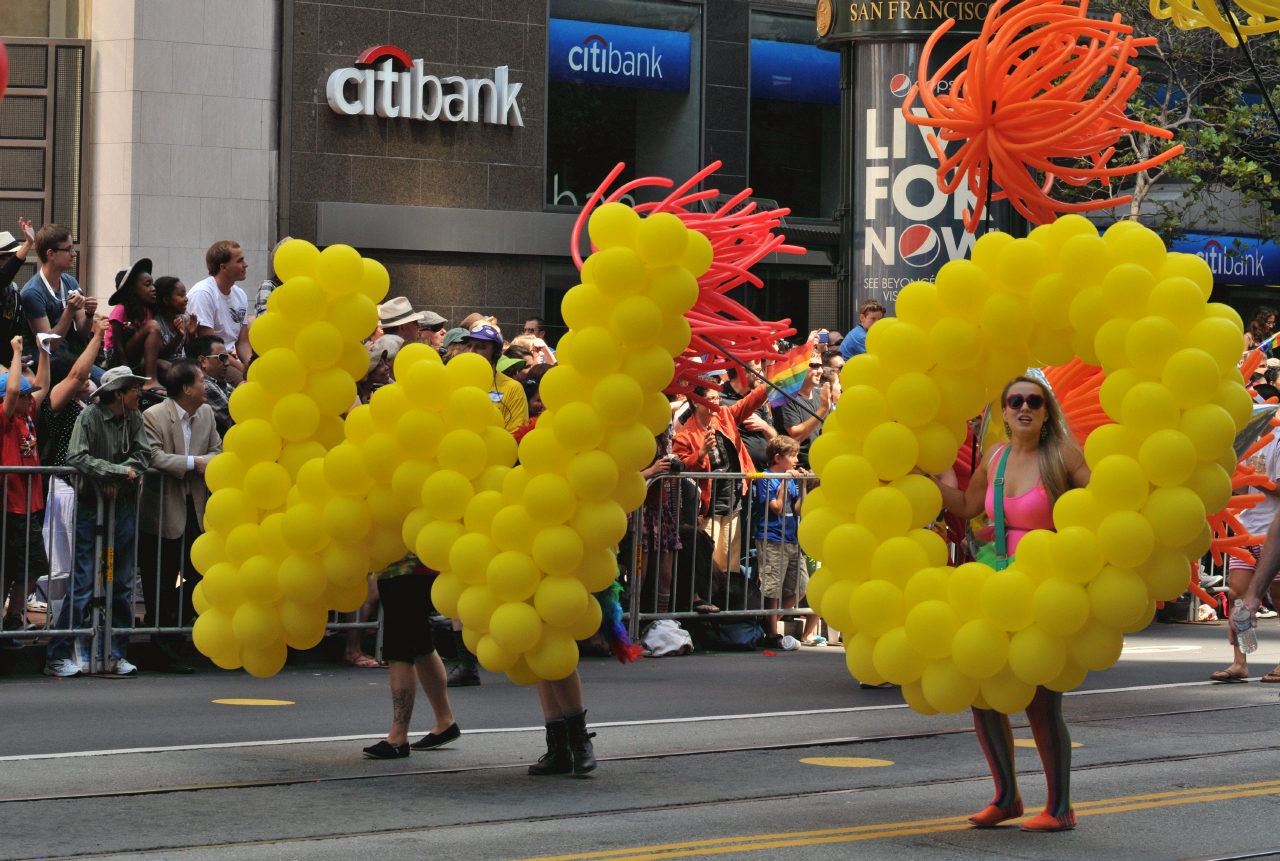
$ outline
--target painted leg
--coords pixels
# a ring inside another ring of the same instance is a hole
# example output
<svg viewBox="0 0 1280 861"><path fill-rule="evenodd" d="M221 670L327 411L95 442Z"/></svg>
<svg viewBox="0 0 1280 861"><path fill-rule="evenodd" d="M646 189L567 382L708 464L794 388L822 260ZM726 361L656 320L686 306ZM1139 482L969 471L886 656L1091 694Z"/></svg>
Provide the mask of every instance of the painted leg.
<svg viewBox="0 0 1280 861"><path fill-rule="evenodd" d="M995 795L991 803L982 811L971 817L969 821L978 827L992 827L1023 814L1023 805L1017 788L1012 730L1007 716L992 709L980 709L972 708L976 734L988 763L995 785Z"/></svg>
<svg viewBox="0 0 1280 861"><path fill-rule="evenodd" d="M1038 686L1034 699L1026 711L1046 776L1048 799L1044 812L1023 823L1022 829L1028 831L1060 831L1075 828L1076 818L1071 805L1070 790L1071 740L1062 712L1062 694Z"/></svg>

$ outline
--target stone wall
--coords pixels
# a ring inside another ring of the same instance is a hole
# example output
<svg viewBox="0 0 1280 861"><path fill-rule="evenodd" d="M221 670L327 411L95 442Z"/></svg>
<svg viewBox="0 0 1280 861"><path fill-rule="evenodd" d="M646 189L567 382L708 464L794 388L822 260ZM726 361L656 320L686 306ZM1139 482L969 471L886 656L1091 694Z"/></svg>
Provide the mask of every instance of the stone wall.
<svg viewBox="0 0 1280 861"><path fill-rule="evenodd" d="M443 0L333 0L324 4L299 1L294 4L292 138L287 232L296 237L315 239L316 201L342 201L478 209L537 211L542 210L546 19L546 0L486 0L474 3ZM523 84L518 99L524 124L523 128L476 123L448 123L338 115L328 107L324 90L331 70L351 65L359 51L382 43L400 47L413 59L423 58L428 74L492 78L494 66L507 65L511 81ZM475 309L498 316L510 336L526 315L540 313L542 267L537 259L457 254L396 254L370 251L392 270L392 295L406 295L416 306L433 309L454 323Z"/></svg>
<svg viewBox="0 0 1280 861"><path fill-rule="evenodd" d="M203 258L209 245L222 238L240 241L251 269L244 287L251 296L265 274L274 230L276 155L278 3L268 0L97 0L92 5L91 121L87 139L90 272L92 293L104 298L112 291L114 274L139 257L152 257L155 275L175 274L190 286L207 275Z"/></svg>

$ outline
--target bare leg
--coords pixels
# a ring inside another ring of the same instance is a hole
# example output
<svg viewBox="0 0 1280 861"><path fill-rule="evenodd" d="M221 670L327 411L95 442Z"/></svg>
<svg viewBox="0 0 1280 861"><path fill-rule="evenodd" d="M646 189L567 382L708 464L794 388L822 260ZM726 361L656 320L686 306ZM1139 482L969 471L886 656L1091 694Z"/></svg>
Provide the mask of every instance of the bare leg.
<svg viewBox="0 0 1280 861"><path fill-rule="evenodd" d="M540 681L538 685L540 699L543 705L544 717L551 718L582 710L582 693L580 676L576 670L564 679L553 681Z"/></svg>
<svg viewBox="0 0 1280 861"><path fill-rule="evenodd" d="M1228 572L1228 604L1233 606L1236 598L1241 596L1248 586L1253 574L1253 569L1231 568ZM1249 671L1246 657L1238 647L1233 645L1233 662L1224 672L1229 676L1241 679L1249 678Z"/></svg>
<svg viewBox="0 0 1280 861"><path fill-rule="evenodd" d="M141 339L141 349L144 371L147 381L144 386L151 387L157 384L157 362L163 343L158 323L153 319L145 325L131 343L131 347Z"/></svg>
<svg viewBox="0 0 1280 861"><path fill-rule="evenodd" d="M366 601L356 612L348 614L341 614L342 621L353 621L366 622L376 614L379 599L376 582L372 575L368 575L369 590ZM348 662L357 660L362 656L361 641L363 631L359 629L349 629L346 638L345 658Z"/></svg>
<svg viewBox="0 0 1280 861"><path fill-rule="evenodd" d="M393 722L386 740L393 745L403 745L407 743L409 726L413 711L418 680L415 674L414 666L401 663L391 663L389 675L393 710Z"/></svg>
<svg viewBox="0 0 1280 861"><path fill-rule="evenodd" d="M415 665L418 678L433 710L436 722L432 732L438 735L442 733L455 723L447 693L447 681L446 670L437 653L433 652L428 656L419 660Z"/></svg>

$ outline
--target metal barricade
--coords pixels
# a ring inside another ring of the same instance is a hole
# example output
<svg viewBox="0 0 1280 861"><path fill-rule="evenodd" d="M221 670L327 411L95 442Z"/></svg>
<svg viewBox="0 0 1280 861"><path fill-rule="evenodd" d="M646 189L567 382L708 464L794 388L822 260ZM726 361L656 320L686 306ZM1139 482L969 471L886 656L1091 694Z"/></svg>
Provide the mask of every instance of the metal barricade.
<svg viewBox="0 0 1280 861"><path fill-rule="evenodd" d="M191 564L190 547L204 530L181 483L157 469L147 470L124 505L122 497L103 492L97 481L71 467L0 467L0 486L5 502L0 518L3 546L0 552L0 607L4 608L0 646L31 646L52 643L60 656L72 659L94 674L111 670L112 643L139 635L158 644L176 645L187 641L196 619L190 595L202 577ZM327 633L378 631L378 653L381 648L381 609L367 621L359 621L355 613L332 613ZM167 505L174 493L184 496L180 506ZM181 522L175 524L173 510L182 510Z"/></svg>
<svg viewBox="0 0 1280 861"><path fill-rule="evenodd" d="M160 643L176 643L190 634L196 617L190 594L202 578L191 563L190 550L192 544L204 531L193 502L178 479L152 467L146 471L133 496L131 509L120 505L119 498L107 499L106 550L106 584L108 605L116 588L128 588L133 607L128 635L145 634ZM342 621L360 612L342 613L332 611L326 633L378 630L381 643L380 612L369 621ZM171 497L181 493L182 501L175 506ZM116 546L128 542L122 553Z"/></svg>
<svg viewBox="0 0 1280 861"><path fill-rule="evenodd" d="M629 635L635 641L646 624L659 619L692 620L720 620L815 615L813 610L807 607L783 607L792 570L798 574L795 599L803 598L802 584L807 580L807 561L797 545L780 540L798 527L799 517L783 503L781 512L774 512L768 503L782 480L795 481L800 499L817 478L811 475L799 478L776 473L680 473L656 476L649 480L647 501L634 513L619 556L620 574L627 588L629 601L627 611ZM781 572L767 592L760 586L767 567ZM693 608L700 601L719 607L718 613L700 613ZM727 508L731 513L717 516L713 512ZM714 508L717 495L722 499L720 509ZM742 496L742 482L749 486Z"/></svg>
<svg viewBox="0 0 1280 861"><path fill-rule="evenodd" d="M0 467L0 483L5 503L0 518L4 544L0 560L0 580L5 588L0 600L4 605L3 638L7 644L30 645L49 640L60 653L87 665L93 673L105 669L103 633L108 602L101 564L103 509L98 488L72 468L5 466ZM94 557L76 565L76 536L83 535L94 544Z"/></svg>

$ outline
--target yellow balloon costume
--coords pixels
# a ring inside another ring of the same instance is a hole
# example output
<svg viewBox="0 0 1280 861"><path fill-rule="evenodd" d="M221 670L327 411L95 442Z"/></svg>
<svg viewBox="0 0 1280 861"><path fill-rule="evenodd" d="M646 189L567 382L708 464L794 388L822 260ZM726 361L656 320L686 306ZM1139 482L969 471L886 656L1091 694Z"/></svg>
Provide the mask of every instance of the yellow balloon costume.
<svg viewBox="0 0 1280 861"><path fill-rule="evenodd" d="M882 319L869 333L866 352L843 369L844 396L809 454L822 485L806 501L798 536L805 552L824 563L809 584L809 602L845 636L847 667L863 683L899 683L909 704L920 713L957 712L972 705L1010 713L1025 709L1039 685L1062 692L1119 659L1123 633L1146 627L1159 600L1173 600L1186 589L1190 563L1208 551L1212 534L1205 517L1227 506L1236 460L1232 440L1251 417L1252 403L1237 369L1243 346L1241 319L1227 306L1208 302L1213 278L1203 259L1167 251L1155 233L1133 222L1119 222L1102 237L1086 218L1068 215L1020 240L995 232L978 239L971 259L947 263L934 283L916 282L901 290L895 318ZM948 569L945 543L928 529L942 506L937 487L913 468L937 475L952 464L967 421L997 396L1006 382L1032 366L1061 365L1075 356L1105 369L1100 405L1111 421L1090 433L1084 451L1093 476L1088 488L1068 491L1054 505L1055 533L1038 529L1021 538L1015 564L1000 573L978 562Z"/></svg>
<svg viewBox="0 0 1280 861"><path fill-rule="evenodd" d="M489 397L494 371L482 357L466 354L444 365L435 351L422 344L409 344L396 356L395 381L348 414L369 357L360 340L371 335L389 282L384 267L343 245L321 251L296 239L277 252L276 269L285 280L249 333L258 358L230 401L236 425L205 474L211 491L203 534L192 547L193 562L205 578L193 593L196 647L220 666L269 677L282 667L288 646L310 649L322 639L329 610L352 611L366 600L366 576L414 550L425 564L440 571L431 596L440 612L463 621L463 639L486 669L505 672L521 685L564 678L577 667L577 645L600 627L601 609L591 592L607 589L617 575L613 546L625 535L627 513L642 504L647 488L639 470L652 461L656 438L671 421L663 389L673 380L675 358L689 345L690 329L683 316L699 298L697 280L713 263L711 242L669 212L642 218L623 204L609 203L592 213L588 228L596 248L563 305L572 330L559 341L559 364L542 379L541 396L548 409L518 446Z"/></svg>
<svg viewBox="0 0 1280 861"><path fill-rule="evenodd" d="M1203 27L1211 28L1221 36L1229 46L1238 47L1239 43L1230 21L1224 17L1217 0L1150 0L1150 12L1156 19L1169 20L1179 29L1191 30ZM1226 4L1229 14L1236 18L1236 24L1242 37L1280 32L1280 3L1273 0L1230 0L1247 14L1243 22L1230 11L1230 5Z"/></svg>

